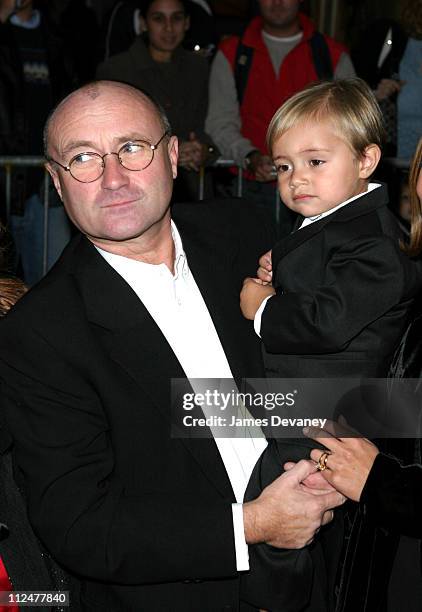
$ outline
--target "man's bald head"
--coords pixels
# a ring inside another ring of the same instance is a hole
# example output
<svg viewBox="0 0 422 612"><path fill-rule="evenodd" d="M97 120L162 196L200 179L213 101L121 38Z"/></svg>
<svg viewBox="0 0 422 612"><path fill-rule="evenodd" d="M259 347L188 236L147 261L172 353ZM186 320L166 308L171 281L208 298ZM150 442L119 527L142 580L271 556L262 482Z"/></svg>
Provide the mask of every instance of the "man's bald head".
<svg viewBox="0 0 422 612"><path fill-rule="evenodd" d="M45 131L48 162L46 166L68 214L76 227L98 246L105 245L112 252L129 256L133 246L138 253L153 250L152 243L160 248L162 235L169 240L170 230L170 204L174 179L177 175L178 146L177 137L167 135L168 122L157 106L146 94L131 86L119 82L99 81L84 86L71 94L59 104L49 119ZM97 165L98 175L92 180L78 180L70 169L92 168L92 161ZM140 152L145 152L146 166L141 159L139 169L130 167L133 156ZM123 163L130 158L129 167Z"/></svg>
<svg viewBox="0 0 422 612"><path fill-rule="evenodd" d="M49 147L51 143L51 136L52 132L63 113L75 106L86 103L88 104L93 103L102 96L106 94L115 93L119 95L132 97L134 101L138 100L142 104L147 106L157 117L164 131L171 135L171 127L168 119L164 111L160 105L147 94L139 89L127 84L116 81L108 81L104 80L91 82L72 92L57 105L50 114L46 122L43 135L44 151L45 157L49 159Z"/></svg>

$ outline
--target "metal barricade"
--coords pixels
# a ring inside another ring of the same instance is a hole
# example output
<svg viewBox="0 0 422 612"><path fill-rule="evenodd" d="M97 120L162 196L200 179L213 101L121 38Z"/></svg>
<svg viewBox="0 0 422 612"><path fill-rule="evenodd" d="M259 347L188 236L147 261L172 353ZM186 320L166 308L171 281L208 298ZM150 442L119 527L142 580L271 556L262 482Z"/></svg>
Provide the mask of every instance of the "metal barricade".
<svg viewBox="0 0 422 612"><path fill-rule="evenodd" d="M0 167L4 167L6 179L5 184L6 206L6 219L9 223L11 212L11 203L12 195L11 188L12 182L11 180L13 167L43 167L45 163L45 158L41 156L0 156ZM43 203L44 207L43 230L43 253L42 266L43 274L47 273L48 249L48 234L49 196L50 178L46 169L44 172L44 199Z"/></svg>
<svg viewBox="0 0 422 612"><path fill-rule="evenodd" d="M220 158L215 161L211 168L226 168L237 167L238 171L237 176L237 189L236 193L237 197L241 197L243 188L243 170L242 166L233 160ZM202 166L200 169L199 184L198 197L199 201L204 199L205 168Z"/></svg>
<svg viewBox="0 0 422 612"><path fill-rule="evenodd" d="M242 197L243 189L243 166L235 161L236 160L219 158L210 168L226 168L237 167L237 182L236 197ZM198 199L203 201L204 196L205 168L201 166L199 180ZM281 202L277 188L275 188L275 220L278 227L280 219ZM276 173L274 169L274 181L276 178Z"/></svg>

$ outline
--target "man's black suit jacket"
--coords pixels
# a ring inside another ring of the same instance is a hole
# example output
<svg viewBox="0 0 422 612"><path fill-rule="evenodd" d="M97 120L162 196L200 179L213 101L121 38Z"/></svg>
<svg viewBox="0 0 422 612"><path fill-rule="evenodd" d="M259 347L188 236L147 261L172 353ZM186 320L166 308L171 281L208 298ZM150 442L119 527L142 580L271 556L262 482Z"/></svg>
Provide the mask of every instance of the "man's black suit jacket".
<svg viewBox="0 0 422 612"><path fill-rule="evenodd" d="M152 317L126 282L110 267L87 239L78 235L46 278L23 298L0 325L0 373L3 380L7 421L15 441L16 464L25 479L30 519L37 534L58 562L82 578L81 596L84 609L103 611L197 611L238 610L239 600L231 506L235 498L214 439L172 439L170 433L170 378L182 378L186 375ZM235 377L262 376L259 344L250 323L240 316L239 293L243 277L255 273L257 257L271 246L272 237L267 237L256 219L247 234L244 203L226 202L223 212L220 205L182 205L174 214L191 270L207 305Z"/></svg>
<svg viewBox="0 0 422 612"><path fill-rule="evenodd" d="M422 270L420 264L409 259L399 248L400 232L395 218L387 208L388 198L386 188L381 186L335 212L293 233L273 247L273 281L277 294L268 301L262 316L261 333L265 351L266 374L285 378L296 377L302 378L381 377L386 375L392 356L407 323L407 315L411 301L422 286Z"/></svg>

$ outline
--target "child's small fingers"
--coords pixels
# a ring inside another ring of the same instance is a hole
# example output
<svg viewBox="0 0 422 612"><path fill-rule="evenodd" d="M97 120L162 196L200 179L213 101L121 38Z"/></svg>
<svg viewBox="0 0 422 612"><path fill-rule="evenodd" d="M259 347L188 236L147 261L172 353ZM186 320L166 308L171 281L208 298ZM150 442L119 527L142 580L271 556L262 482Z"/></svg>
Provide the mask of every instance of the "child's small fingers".
<svg viewBox="0 0 422 612"><path fill-rule="evenodd" d="M272 278L272 272L262 267L259 267L257 271L257 276L263 281L267 282L271 282Z"/></svg>
<svg viewBox="0 0 422 612"><path fill-rule="evenodd" d="M271 259L272 252L268 251L261 256L259 260L259 266L260 266L264 269L265 269L269 272L271 272L272 268L272 264Z"/></svg>

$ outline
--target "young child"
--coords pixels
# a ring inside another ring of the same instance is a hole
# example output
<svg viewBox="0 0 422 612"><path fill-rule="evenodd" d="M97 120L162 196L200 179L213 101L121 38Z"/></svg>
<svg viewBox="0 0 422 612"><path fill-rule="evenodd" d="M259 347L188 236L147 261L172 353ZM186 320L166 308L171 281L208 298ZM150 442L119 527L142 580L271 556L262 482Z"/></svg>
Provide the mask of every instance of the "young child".
<svg viewBox="0 0 422 612"><path fill-rule="evenodd" d="M386 374L394 350L406 325L406 316L413 297L422 285L420 268L400 251L400 231L394 216L387 208L387 192L383 185L368 182L380 159L383 130L380 110L370 88L359 79L318 83L308 87L291 98L275 113L268 130L268 143L277 171L280 196L285 205L298 214L296 230L274 246L272 253L261 257L260 279L246 279L241 294L241 308L245 317L254 321L255 329L262 339L267 375L283 378L304 378L381 377ZM342 526L334 523L311 546L298 551L274 551L264 545L250 548L253 570L244 578L244 591L247 595L262 587L263 601L271 611L296 612L300 610L319 612L333 609L333 586L327 577L335 575L342 543ZM251 476L245 499L255 499L263 487L280 474L286 461L309 457L310 449L317 445L313 440L271 440Z"/></svg>
<svg viewBox="0 0 422 612"><path fill-rule="evenodd" d="M406 314L412 298L421 286L419 270L400 250L400 231L394 217L387 208L388 198L385 186L368 182L380 159L383 133L382 118L378 105L369 87L360 78L319 83L308 87L288 100L275 114L268 129L268 143L277 170L279 191L284 204L299 215L295 231L275 245L272 252L272 287L258 279L246 279L241 294L241 308L245 317L254 320L255 330L262 338L267 375L281 377L381 377L386 373L392 354L406 323ZM259 262L265 266L265 257Z"/></svg>

